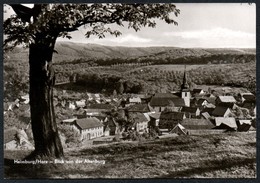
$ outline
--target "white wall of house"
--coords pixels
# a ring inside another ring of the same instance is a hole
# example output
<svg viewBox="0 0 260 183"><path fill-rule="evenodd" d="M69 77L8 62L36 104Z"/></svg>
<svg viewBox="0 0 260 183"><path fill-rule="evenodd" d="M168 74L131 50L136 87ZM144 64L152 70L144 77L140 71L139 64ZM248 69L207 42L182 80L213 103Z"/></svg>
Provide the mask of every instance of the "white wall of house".
<svg viewBox="0 0 260 183"><path fill-rule="evenodd" d="M103 136L103 126L99 127L90 128L81 130L80 129L81 140L86 139L92 139Z"/></svg>

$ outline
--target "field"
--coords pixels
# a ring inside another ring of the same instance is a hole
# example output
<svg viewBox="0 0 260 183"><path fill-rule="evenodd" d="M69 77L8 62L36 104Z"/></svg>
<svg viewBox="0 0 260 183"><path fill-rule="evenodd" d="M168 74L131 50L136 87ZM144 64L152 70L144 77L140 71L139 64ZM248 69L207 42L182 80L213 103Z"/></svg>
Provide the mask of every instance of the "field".
<svg viewBox="0 0 260 183"><path fill-rule="evenodd" d="M169 71L179 71L183 72L185 67L185 65L178 65L174 64L176 65L155 65L145 66L142 68L152 69L157 68L158 70ZM186 71L188 71L192 69L196 69L202 67L207 67L207 65L186 65Z"/></svg>
<svg viewBox="0 0 260 183"><path fill-rule="evenodd" d="M119 143L89 148L82 148L66 151L65 155L65 159L73 163L53 164L38 164L34 165L30 164L13 164L13 159L21 159L30 152L10 151L5 151L4 156L5 160L4 173L5 178L15 178L19 179L28 178L99 178L256 178L256 133L229 133L212 135L192 136L182 136L143 142L129 142ZM85 163L75 163L76 160L89 161ZM90 162L96 159L96 163ZM100 164L100 162L105 162L105 164Z"/></svg>

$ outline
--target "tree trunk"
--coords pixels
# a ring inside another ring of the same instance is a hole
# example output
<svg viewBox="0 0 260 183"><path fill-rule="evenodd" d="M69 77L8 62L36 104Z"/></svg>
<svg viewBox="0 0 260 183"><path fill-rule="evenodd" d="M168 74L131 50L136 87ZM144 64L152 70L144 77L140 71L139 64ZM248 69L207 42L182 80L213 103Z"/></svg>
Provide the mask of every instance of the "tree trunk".
<svg viewBox="0 0 260 183"><path fill-rule="evenodd" d="M53 89L55 78L54 71L52 67L52 58L55 41L51 42L53 43L47 44L39 43L31 44L29 50L30 79L30 89L29 93L30 99L31 121L32 129L34 140L35 146L35 150L29 158L42 157L49 157L59 158L63 157L63 150L58 132L55 116L53 102Z"/></svg>

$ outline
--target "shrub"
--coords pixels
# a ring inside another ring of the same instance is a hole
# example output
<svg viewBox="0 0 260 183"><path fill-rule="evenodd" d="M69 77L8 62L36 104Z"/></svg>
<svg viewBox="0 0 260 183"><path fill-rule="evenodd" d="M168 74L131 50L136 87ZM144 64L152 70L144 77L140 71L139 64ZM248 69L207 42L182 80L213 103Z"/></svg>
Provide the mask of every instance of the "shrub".
<svg viewBox="0 0 260 183"><path fill-rule="evenodd" d="M143 138L148 139L150 138L150 135L148 133L144 132L142 135Z"/></svg>
<svg viewBox="0 0 260 183"><path fill-rule="evenodd" d="M65 143L70 146L78 145L80 142L80 134L75 131L75 130L70 127L66 125L59 125L59 129L62 134L64 134L66 138Z"/></svg>
<svg viewBox="0 0 260 183"><path fill-rule="evenodd" d="M119 133L118 135L117 133L113 139L114 142L120 142L121 141Z"/></svg>

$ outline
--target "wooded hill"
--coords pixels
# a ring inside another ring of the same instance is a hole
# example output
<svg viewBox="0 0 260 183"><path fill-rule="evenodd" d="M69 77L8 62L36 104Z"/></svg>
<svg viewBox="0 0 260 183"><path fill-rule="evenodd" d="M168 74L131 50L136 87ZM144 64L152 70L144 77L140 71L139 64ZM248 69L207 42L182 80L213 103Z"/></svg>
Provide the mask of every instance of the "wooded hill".
<svg viewBox="0 0 260 183"><path fill-rule="evenodd" d="M126 59L136 59L140 60L153 59L175 59L183 57L208 57L212 55L255 55L256 49L238 48L207 49L205 48L189 48L167 47L122 47L116 46L116 47L100 45L96 44L86 44L70 42L57 42L55 48L58 54L54 54L53 62L70 61L79 59L83 59L86 61L90 60L103 59L113 59L117 58ZM20 48L15 48L13 51L6 53L5 57L12 60L17 60L28 61L28 49Z"/></svg>

